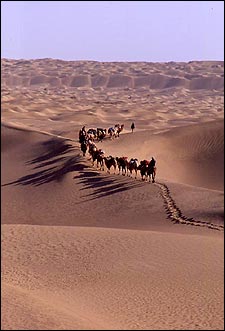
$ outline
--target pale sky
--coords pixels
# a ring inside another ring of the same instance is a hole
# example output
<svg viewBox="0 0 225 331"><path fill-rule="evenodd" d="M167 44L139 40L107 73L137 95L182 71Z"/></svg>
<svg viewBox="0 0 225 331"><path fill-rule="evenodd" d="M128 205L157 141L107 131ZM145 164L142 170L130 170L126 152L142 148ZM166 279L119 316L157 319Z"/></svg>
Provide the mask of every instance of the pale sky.
<svg viewBox="0 0 225 331"><path fill-rule="evenodd" d="M137 61L158 62L204 60L224 60L224 1L1 1L1 58L22 59L52 58L66 60L120 61Z"/></svg>

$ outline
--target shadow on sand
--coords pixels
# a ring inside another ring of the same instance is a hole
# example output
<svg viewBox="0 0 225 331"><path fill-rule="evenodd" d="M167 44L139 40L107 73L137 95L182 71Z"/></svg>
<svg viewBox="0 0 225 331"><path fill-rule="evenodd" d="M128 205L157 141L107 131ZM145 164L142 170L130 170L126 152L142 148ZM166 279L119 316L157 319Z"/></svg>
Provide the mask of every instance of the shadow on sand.
<svg viewBox="0 0 225 331"><path fill-rule="evenodd" d="M90 171L90 166L85 164L84 159L79 148L80 147L75 147L70 144L67 139L53 138L38 145L38 148L41 150L42 154L24 163L28 166L33 165L33 170L39 170L18 179L2 185L2 187L12 185L24 185L38 186L55 181L60 182L67 173L72 172L77 172L76 176L74 176L74 179L78 179L79 183L83 185L80 191L91 190L91 192L83 196L86 201L93 200L120 192L129 190L133 188L142 185L136 181L129 181L122 176L112 175L113 176L103 175L93 168Z"/></svg>
<svg viewBox="0 0 225 331"><path fill-rule="evenodd" d="M96 171L89 171L87 170L83 171L81 170L77 176L74 176L75 179L80 179L80 183L82 183L81 191L84 191L90 189L92 192L84 195L83 197L89 198L86 200L94 200L100 198L117 193L135 188L142 185L142 183L133 180L129 182L125 177L121 176L113 175L109 176L105 176L100 173Z"/></svg>
<svg viewBox="0 0 225 331"><path fill-rule="evenodd" d="M53 138L53 139L46 141L39 146L43 150L43 154L25 163L27 165L34 165L33 170L42 168L47 167L47 168L22 177L16 180L2 185L2 186L15 185L28 185L37 186L48 183L52 181L61 181L66 174L70 172L82 170L86 167L82 162L82 159L80 155L80 151L78 147L74 147L70 144L69 144L64 140L57 138ZM73 151L75 155L71 155L71 151ZM48 166L52 165L52 167Z"/></svg>

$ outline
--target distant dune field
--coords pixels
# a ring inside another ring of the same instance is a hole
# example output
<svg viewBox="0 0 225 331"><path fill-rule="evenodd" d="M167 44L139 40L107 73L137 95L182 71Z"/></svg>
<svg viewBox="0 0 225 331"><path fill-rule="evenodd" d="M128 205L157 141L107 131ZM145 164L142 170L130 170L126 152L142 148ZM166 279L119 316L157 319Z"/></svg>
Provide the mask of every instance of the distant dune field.
<svg viewBox="0 0 225 331"><path fill-rule="evenodd" d="M194 61L187 63L106 62L82 61L65 61L48 59L32 60L14 60L2 59L2 128L1 132L2 238L2 310L1 321L3 330L185 330L223 330L224 324L224 124L223 101L224 95L223 72L224 64L220 61ZM140 161L154 156L157 162L156 183L142 181L140 176L122 176L117 169L109 173L93 166L88 154L82 155L77 135L83 124L88 128L109 128L117 123L124 124L124 129L118 138L112 139L108 136L96 145L104 150L105 155L135 157ZM135 129L132 134L130 126L135 121Z"/></svg>

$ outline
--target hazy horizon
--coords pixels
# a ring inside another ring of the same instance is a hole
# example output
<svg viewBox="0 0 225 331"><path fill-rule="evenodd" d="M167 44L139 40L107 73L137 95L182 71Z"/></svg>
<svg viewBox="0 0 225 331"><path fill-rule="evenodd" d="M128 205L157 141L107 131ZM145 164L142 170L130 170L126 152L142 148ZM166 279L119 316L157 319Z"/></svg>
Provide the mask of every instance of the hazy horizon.
<svg viewBox="0 0 225 331"><path fill-rule="evenodd" d="M166 61L147 61L141 60L133 61L129 61L123 60L125 61L104 60L101 61L101 60L82 59L68 60L60 58L45 57L41 58L17 58L1 57L1 60L23 61L48 60L62 61L69 62L83 62L81 61L88 62L111 63L156 63L174 63L172 62L179 63L199 62L224 62L224 60L216 60L212 59L206 60L208 59L200 60L180 61L172 61L174 60Z"/></svg>
<svg viewBox="0 0 225 331"><path fill-rule="evenodd" d="M31 60L48 58L66 61L126 62L178 62L201 61L224 61L224 1L218 1L113 1L3 1L1 5L1 35L2 39L1 44L2 52L0 58L24 60Z"/></svg>

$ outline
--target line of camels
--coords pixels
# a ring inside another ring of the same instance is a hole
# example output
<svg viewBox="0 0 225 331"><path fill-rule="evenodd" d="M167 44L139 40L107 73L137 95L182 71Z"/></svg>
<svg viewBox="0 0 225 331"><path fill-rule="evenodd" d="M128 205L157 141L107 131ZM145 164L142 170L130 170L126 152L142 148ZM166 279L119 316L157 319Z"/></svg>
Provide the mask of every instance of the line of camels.
<svg viewBox="0 0 225 331"><path fill-rule="evenodd" d="M91 135L93 129L86 131L84 127L80 130L79 137L80 147L84 157L88 151L92 160L92 165L95 166L95 161L97 162L97 166L100 170L104 170L106 166L108 174L113 167L115 175L117 167L120 173L119 174L132 176L134 171L135 177L136 180L138 172L139 169L142 180L151 182L155 185L159 187L164 203L166 212L171 222L178 224L183 224L195 226L206 227L213 230L224 231L224 225L217 224L210 222L199 220L184 216L181 211L177 206L174 200L171 195L168 187L165 183L155 182L156 170L154 157L152 160L143 160L139 163L137 158L132 158L128 161L128 157L123 156L121 157L105 156L105 152L101 148L97 148L94 139L101 141L102 137L98 138L97 131L102 131L97 128L95 138L89 134L91 131ZM106 128L104 131L104 138L107 134ZM110 135L109 131L107 132L112 140L114 137Z"/></svg>
<svg viewBox="0 0 225 331"><path fill-rule="evenodd" d="M139 170L140 174L143 181L155 182L156 170L155 161L153 157L151 160L141 160L139 164L138 158L131 158L129 161L127 156L115 157L111 155L106 156L104 151L96 146L94 140L101 141L108 134L111 139L119 137L119 133L123 130L124 126L122 123L122 125L116 124L114 128L104 129L99 128L95 129L89 129L86 131L84 126L79 132L79 137L80 147L84 157L87 152L90 154L92 161L93 166L96 160L97 168L104 171L106 166L107 170L108 174L113 167L115 175L117 167L119 172L119 174L132 176L134 172L136 180L137 176Z"/></svg>

